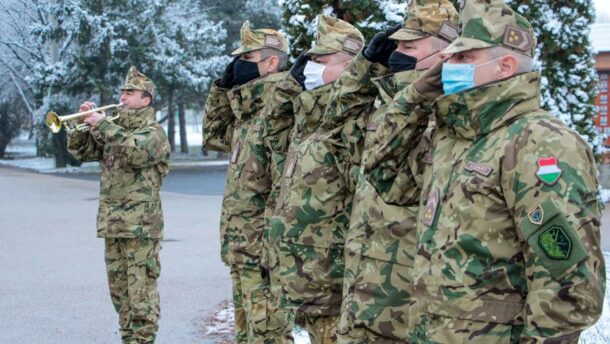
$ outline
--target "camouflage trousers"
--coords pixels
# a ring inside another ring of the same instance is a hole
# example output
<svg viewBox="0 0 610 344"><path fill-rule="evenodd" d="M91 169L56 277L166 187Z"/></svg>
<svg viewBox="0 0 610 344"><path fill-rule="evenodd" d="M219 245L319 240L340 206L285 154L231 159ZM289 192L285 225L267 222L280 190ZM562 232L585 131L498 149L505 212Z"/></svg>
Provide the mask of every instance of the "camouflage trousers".
<svg viewBox="0 0 610 344"><path fill-rule="evenodd" d="M333 344L337 343L337 328L339 320L339 316L315 316L302 314L305 322L305 326L309 334L311 344Z"/></svg>
<svg viewBox="0 0 610 344"><path fill-rule="evenodd" d="M158 327L158 321L160 314L159 295L157 289L157 280L160 274L160 265L159 254L161 247L159 239L133 238L105 238L105 257L110 294L113 305L119 316L120 334L124 344L154 343Z"/></svg>
<svg viewBox="0 0 610 344"><path fill-rule="evenodd" d="M293 343L292 330L294 323L294 311L286 310L279 307L279 301L277 297L273 297L269 289L269 282L261 276L260 266L256 265L238 266L231 267L231 275L233 291L233 301L235 309L235 331L237 344L274 344Z"/></svg>

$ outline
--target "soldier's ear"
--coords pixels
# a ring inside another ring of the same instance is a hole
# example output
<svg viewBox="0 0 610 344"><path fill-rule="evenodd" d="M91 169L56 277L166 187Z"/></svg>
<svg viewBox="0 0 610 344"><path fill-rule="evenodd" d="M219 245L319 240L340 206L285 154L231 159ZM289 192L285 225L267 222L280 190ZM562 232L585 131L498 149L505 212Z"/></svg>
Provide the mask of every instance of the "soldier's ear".
<svg viewBox="0 0 610 344"><path fill-rule="evenodd" d="M506 79L516 75L519 67L519 63L517 59L513 56L509 55L505 55L499 59L497 76L498 80Z"/></svg>
<svg viewBox="0 0 610 344"><path fill-rule="evenodd" d="M279 57L274 55L273 55L269 57L269 64L267 68L267 71L269 74L278 72L279 62Z"/></svg>

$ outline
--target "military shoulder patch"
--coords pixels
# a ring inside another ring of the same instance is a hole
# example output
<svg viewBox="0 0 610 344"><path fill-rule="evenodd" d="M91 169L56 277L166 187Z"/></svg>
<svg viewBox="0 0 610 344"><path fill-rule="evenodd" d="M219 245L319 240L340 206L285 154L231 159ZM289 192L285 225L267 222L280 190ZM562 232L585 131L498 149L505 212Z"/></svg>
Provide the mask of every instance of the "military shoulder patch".
<svg viewBox="0 0 610 344"><path fill-rule="evenodd" d="M536 172L536 176L540 181L549 186L554 186L561 177L562 171L558 165L558 159L554 157L540 157L537 161L538 168Z"/></svg>
<svg viewBox="0 0 610 344"><path fill-rule="evenodd" d="M553 225L544 231L539 237L538 243L540 247L549 258L555 260L568 260L572 249L572 241L563 228L557 225Z"/></svg>
<svg viewBox="0 0 610 344"><path fill-rule="evenodd" d="M425 164L432 165L433 163L433 157L432 153L428 152L427 152L422 159L422 160Z"/></svg>
<svg viewBox="0 0 610 344"><path fill-rule="evenodd" d="M528 217L531 223L538 225L542 224L544 220L544 213L543 208L539 205L538 204L535 208L528 213Z"/></svg>
<svg viewBox="0 0 610 344"><path fill-rule="evenodd" d="M372 122L368 122L366 128L367 131L372 132L377 131L378 127L378 125L377 124Z"/></svg>
<svg viewBox="0 0 610 344"><path fill-rule="evenodd" d="M504 45L515 49L523 52L527 52L531 50L533 44L533 40L530 35L530 33L525 30L513 26L507 25L504 33L503 42Z"/></svg>

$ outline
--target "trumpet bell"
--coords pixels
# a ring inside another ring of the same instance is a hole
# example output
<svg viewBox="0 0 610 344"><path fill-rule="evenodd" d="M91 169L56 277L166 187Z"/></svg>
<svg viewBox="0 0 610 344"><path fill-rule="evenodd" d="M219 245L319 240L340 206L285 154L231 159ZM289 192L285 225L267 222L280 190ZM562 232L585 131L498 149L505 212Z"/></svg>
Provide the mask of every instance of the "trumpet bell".
<svg viewBox="0 0 610 344"><path fill-rule="evenodd" d="M49 112L48 112L45 118L45 123L52 133L58 133L61 129L62 122L56 112L51 111Z"/></svg>

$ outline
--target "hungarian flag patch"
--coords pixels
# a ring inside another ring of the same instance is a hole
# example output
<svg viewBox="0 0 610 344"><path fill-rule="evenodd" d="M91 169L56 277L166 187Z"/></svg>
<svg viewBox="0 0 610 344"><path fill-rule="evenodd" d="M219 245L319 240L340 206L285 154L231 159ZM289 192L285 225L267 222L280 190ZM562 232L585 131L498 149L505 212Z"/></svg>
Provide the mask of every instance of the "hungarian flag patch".
<svg viewBox="0 0 610 344"><path fill-rule="evenodd" d="M551 186L555 184L559 179L563 171L558 167L558 162L557 158L553 157L542 157L537 160L538 169L536 173L539 180L545 184Z"/></svg>

